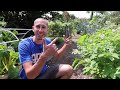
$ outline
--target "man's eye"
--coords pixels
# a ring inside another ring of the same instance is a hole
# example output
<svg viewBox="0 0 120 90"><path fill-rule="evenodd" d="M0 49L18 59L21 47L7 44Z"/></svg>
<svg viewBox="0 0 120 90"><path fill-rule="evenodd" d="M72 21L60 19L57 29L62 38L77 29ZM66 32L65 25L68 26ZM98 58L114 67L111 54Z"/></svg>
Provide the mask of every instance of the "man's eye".
<svg viewBox="0 0 120 90"><path fill-rule="evenodd" d="M36 28L40 28L40 25L37 25Z"/></svg>
<svg viewBox="0 0 120 90"><path fill-rule="evenodd" d="M37 30L38 29L43 28L41 29L46 29L46 26L42 25L36 25Z"/></svg>
<svg viewBox="0 0 120 90"><path fill-rule="evenodd" d="M47 27L43 26L41 27L44 29Z"/></svg>

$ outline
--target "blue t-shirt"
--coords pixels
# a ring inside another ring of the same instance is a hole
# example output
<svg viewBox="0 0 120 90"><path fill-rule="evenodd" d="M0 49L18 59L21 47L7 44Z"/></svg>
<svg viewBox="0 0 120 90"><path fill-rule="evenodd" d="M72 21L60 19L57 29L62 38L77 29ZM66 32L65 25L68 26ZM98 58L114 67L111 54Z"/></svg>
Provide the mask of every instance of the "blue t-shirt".
<svg viewBox="0 0 120 90"><path fill-rule="evenodd" d="M32 64L35 64L38 59L40 56L40 55L43 51L43 43L38 45L38 43L37 45L34 41L33 43L32 37L27 37L29 38L26 38L21 41L20 42L18 46L19 56L20 64L22 64L29 61L32 61ZM27 79L26 73L25 72L23 66L22 67L22 68L19 75L20 75L21 79ZM38 76L44 73L47 69L46 63L45 65L44 65L42 70ZM49 38L45 38L47 44L49 44L51 41Z"/></svg>

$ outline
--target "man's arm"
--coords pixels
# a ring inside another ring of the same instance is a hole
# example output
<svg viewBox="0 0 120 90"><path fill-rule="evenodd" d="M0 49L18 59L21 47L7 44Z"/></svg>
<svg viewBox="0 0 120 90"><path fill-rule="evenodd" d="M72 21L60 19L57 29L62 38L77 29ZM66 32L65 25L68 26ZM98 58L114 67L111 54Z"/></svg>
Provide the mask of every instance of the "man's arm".
<svg viewBox="0 0 120 90"><path fill-rule="evenodd" d="M64 54L65 53L68 46L65 44L61 47L63 48L60 48L57 52L56 56L54 57L58 58L61 58Z"/></svg>
<svg viewBox="0 0 120 90"><path fill-rule="evenodd" d="M42 70L43 66L44 66L46 61L49 56L53 55L57 52L57 48L54 44L56 40L55 38L48 46L46 43L45 39L43 39L44 48L43 46L44 50L43 52L40 56L40 57L34 65L32 65L32 61L27 62L23 64L23 66L24 68L28 79L33 79L37 77L40 73Z"/></svg>
<svg viewBox="0 0 120 90"><path fill-rule="evenodd" d="M71 38L73 37L69 36L68 38L64 36L63 35L64 39L64 46L63 44L62 48L60 48L57 52L55 56L55 58L60 58L65 54L66 50L70 45L71 43Z"/></svg>
<svg viewBox="0 0 120 90"><path fill-rule="evenodd" d="M34 65L32 65L32 61L27 62L23 64L24 69L26 73L27 78L29 79L33 79L37 77L40 73L41 72L44 65L46 61L47 57L47 56L44 55L46 54L41 54L41 56L40 57Z"/></svg>

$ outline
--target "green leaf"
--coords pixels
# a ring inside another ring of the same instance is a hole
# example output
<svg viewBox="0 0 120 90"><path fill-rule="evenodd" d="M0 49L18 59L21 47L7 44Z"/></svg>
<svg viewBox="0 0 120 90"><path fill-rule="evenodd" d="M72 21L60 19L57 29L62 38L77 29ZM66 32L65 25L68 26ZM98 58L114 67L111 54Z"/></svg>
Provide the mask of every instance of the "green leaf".
<svg viewBox="0 0 120 90"><path fill-rule="evenodd" d="M85 62L85 60L80 60L79 62L80 64L84 64Z"/></svg>
<svg viewBox="0 0 120 90"><path fill-rule="evenodd" d="M97 57L97 54L91 54L93 55L89 58L92 59L93 59Z"/></svg>
<svg viewBox="0 0 120 90"><path fill-rule="evenodd" d="M10 65L12 66L9 67L8 74L9 79L15 79L19 77L19 68L15 66Z"/></svg>
<svg viewBox="0 0 120 90"><path fill-rule="evenodd" d="M119 55L116 53L112 53L112 56L115 58L119 59Z"/></svg>
<svg viewBox="0 0 120 90"><path fill-rule="evenodd" d="M80 66L80 65L85 63L85 60L79 60L79 62L75 65L74 70L78 70Z"/></svg>
<svg viewBox="0 0 120 90"><path fill-rule="evenodd" d="M99 54L98 57L104 57L106 55L104 54Z"/></svg>
<svg viewBox="0 0 120 90"><path fill-rule="evenodd" d="M79 61L78 57L77 59L76 57L73 63L72 62L72 67L76 67L75 66Z"/></svg>
<svg viewBox="0 0 120 90"><path fill-rule="evenodd" d="M83 44L84 40L86 39L88 35L87 34L82 36L81 36L78 41L79 46L80 45Z"/></svg>

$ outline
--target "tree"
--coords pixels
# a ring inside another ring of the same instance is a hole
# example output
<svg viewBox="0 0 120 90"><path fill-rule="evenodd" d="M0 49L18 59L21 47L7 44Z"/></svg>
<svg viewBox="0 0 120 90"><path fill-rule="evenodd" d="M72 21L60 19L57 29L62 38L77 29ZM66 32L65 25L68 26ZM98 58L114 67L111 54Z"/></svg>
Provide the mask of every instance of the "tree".
<svg viewBox="0 0 120 90"><path fill-rule="evenodd" d="M98 13L103 14L107 11L88 11L86 12L91 13L90 18L91 21L93 18L94 13Z"/></svg>
<svg viewBox="0 0 120 90"><path fill-rule="evenodd" d="M49 19L51 19L50 17L45 14L50 13L52 16L52 20L55 16L56 17L59 13L52 11L1 11L0 14L0 16L3 16L4 17L4 21L8 23L7 24L6 27L13 28L31 28L31 27L33 23L36 18L43 17Z"/></svg>
<svg viewBox="0 0 120 90"><path fill-rule="evenodd" d="M112 23L113 21L116 25L120 24L120 11L111 11L110 14L110 19Z"/></svg>
<svg viewBox="0 0 120 90"><path fill-rule="evenodd" d="M70 18L70 16L68 12L67 11L63 11L63 16L65 21L68 22Z"/></svg>
<svg viewBox="0 0 120 90"><path fill-rule="evenodd" d="M70 34L71 36L71 31L68 25L67 24L70 19L70 16L68 12L67 11L63 11L63 17L66 23L65 32L67 38Z"/></svg>

